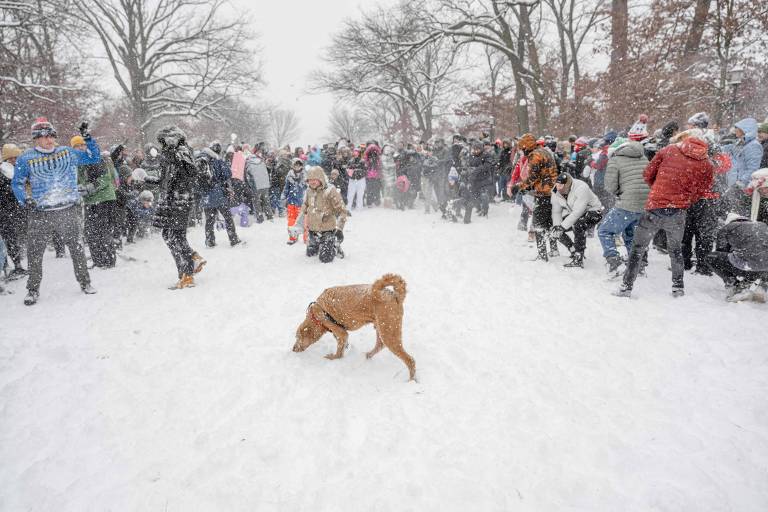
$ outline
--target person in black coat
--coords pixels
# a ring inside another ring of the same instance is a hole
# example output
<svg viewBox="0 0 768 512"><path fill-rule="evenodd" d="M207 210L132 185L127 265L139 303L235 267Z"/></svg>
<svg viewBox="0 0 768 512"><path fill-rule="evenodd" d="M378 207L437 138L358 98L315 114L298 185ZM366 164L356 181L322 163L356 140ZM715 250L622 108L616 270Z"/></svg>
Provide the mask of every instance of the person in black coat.
<svg viewBox="0 0 768 512"><path fill-rule="evenodd" d="M490 197L488 192L489 188L493 183L493 172L495 164L494 158L484 150L483 144L479 140L472 143L470 154L466 163L467 167L465 171L469 183L468 197L471 204L467 203L468 214L465 210L465 223L469 223L471 219L471 210L473 206L478 208L480 217L488 215Z"/></svg>
<svg viewBox="0 0 768 512"><path fill-rule="evenodd" d="M22 244L26 229L27 218L26 210L21 207L15 197L11 187L14 170L14 165L17 158L22 152L18 147L12 144L5 144L2 149L2 164L0 164L0 237L5 241L8 253L14 265L14 269L9 273L8 277L14 279L26 275L26 271L22 266ZM2 271L5 261L0 261L0 272Z"/></svg>
<svg viewBox="0 0 768 512"><path fill-rule="evenodd" d="M187 238L187 230L190 213L193 207L199 184L207 182L195 162L191 148L186 143L186 136L178 127L169 126L160 130L157 135L157 140L161 145L160 163L161 171L160 197L153 224L162 230L162 236L174 259L177 269L179 280L171 289L179 289L194 286L193 274L201 270L206 261L190 247Z"/></svg>
<svg viewBox="0 0 768 512"><path fill-rule="evenodd" d="M762 288L762 300L765 300L765 292L768 285L768 227L765 223L750 221L746 218L732 213L727 216L725 225L717 232L716 251L709 253L706 257L707 262L712 270L723 279L728 291L728 300L733 301L749 298L744 295L755 281L761 280Z"/></svg>

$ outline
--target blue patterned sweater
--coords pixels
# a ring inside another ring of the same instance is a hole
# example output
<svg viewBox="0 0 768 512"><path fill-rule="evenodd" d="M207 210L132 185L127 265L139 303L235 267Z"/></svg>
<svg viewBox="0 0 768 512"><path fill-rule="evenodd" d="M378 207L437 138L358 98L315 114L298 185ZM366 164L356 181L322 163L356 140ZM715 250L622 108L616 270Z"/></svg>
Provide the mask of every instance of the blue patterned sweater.
<svg viewBox="0 0 768 512"><path fill-rule="evenodd" d="M87 151L82 151L66 146L59 146L48 152L35 148L28 149L16 161L12 186L14 194L18 202L24 207L26 200L25 183L29 181L31 189L31 197L35 204L37 209L54 209L63 208L81 202L81 197L77 187L77 167L81 165L98 163L101 159L99 147L93 138L87 140Z"/></svg>

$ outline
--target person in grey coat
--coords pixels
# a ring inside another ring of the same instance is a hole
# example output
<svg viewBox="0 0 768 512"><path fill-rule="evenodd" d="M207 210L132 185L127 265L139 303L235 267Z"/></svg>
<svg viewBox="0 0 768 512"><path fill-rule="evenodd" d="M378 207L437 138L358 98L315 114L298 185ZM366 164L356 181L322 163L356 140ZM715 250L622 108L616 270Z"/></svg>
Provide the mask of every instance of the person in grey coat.
<svg viewBox="0 0 768 512"><path fill-rule="evenodd" d="M273 220L273 211L270 202L270 180L267 168L261 150L256 153L251 155L246 159L245 168L246 179L253 192L253 209L256 216L257 223L262 223L265 217L269 220Z"/></svg>
<svg viewBox="0 0 768 512"><path fill-rule="evenodd" d="M607 214L598 228L598 235L608 267L609 272L615 272L623 261L615 245L615 236L621 235L628 253L631 250L635 229L644 211L644 207L650 188L643 178L643 173L648 163L642 143L634 141L630 141L618 147L608 162L605 178L605 188L606 192L616 196L616 203Z"/></svg>
<svg viewBox="0 0 768 512"><path fill-rule="evenodd" d="M765 223L752 221L735 213L730 213L726 220L726 224L718 231L715 251L708 254L706 258L712 270L722 278L728 291L727 301L737 301L752 297L753 293L749 291L750 286L757 280L761 280L761 289L760 293L763 302L768 288L768 227Z"/></svg>
<svg viewBox="0 0 768 512"><path fill-rule="evenodd" d="M551 194L552 216L553 227L551 233L552 239L557 239L569 250L572 260L563 266L567 267L574 267L583 268L583 257L586 246L586 235L602 218L603 207L598 197L585 182L573 178L568 172L563 172L557 177L554 189ZM573 242L566 232L571 230L575 233Z"/></svg>

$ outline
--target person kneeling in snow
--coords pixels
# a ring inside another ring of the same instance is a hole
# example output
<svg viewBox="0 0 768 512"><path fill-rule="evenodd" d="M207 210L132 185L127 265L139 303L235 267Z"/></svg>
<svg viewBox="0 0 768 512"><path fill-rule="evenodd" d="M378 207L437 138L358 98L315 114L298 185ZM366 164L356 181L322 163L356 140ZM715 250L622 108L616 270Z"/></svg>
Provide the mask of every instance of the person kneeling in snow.
<svg viewBox="0 0 768 512"><path fill-rule="evenodd" d="M716 250L706 256L707 262L715 273L722 278L728 291L727 300L733 302L751 299L761 302L765 302L768 289L768 225L761 222L751 221L735 213L730 213L727 217L725 226L720 229L717 235ZM759 280L761 285L754 291L749 289Z"/></svg>
<svg viewBox="0 0 768 512"><path fill-rule="evenodd" d="M309 238L306 253L309 258L319 254L319 259L324 263L332 262L338 251L337 243L343 242L343 230L347 217L345 205L339 192L335 188L328 185L325 174L322 167L316 166L309 169L307 177L308 189L301 209L300 218L303 218L309 233ZM290 228L293 237L298 237L300 223L299 220Z"/></svg>
<svg viewBox="0 0 768 512"><path fill-rule="evenodd" d="M563 172L558 176L551 196L553 228L551 232L552 238L560 241L569 251L571 255L571 261L563 266L568 267L576 267L583 268L583 260L586 243L587 232L599 223L602 218L603 207L598 197L585 182L573 179L568 173ZM566 231L573 230L574 236L573 242Z"/></svg>

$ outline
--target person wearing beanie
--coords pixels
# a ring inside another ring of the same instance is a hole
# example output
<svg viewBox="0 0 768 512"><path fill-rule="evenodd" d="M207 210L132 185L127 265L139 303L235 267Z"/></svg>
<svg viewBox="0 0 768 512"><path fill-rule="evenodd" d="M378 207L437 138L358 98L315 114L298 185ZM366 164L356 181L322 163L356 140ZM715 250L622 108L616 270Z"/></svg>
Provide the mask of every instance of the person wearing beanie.
<svg viewBox="0 0 768 512"><path fill-rule="evenodd" d="M760 164L760 168L768 168L768 121L761 123L758 127L758 140L761 145L763 150Z"/></svg>
<svg viewBox="0 0 768 512"><path fill-rule="evenodd" d="M554 185L559 173L553 156L550 151L545 148L537 147L536 140L532 134L526 134L519 140L518 147L526 158L528 175L519 185L520 191L527 191L533 195L533 220L532 225L537 248L537 259L548 261L547 243L552 225L552 208L551 195ZM555 239L550 239L551 245L551 255L555 257L558 253Z"/></svg>
<svg viewBox="0 0 768 512"><path fill-rule="evenodd" d="M672 271L672 296L677 297L684 296L684 267L681 247L687 210L690 206L704 196L711 189L715 170L708 154L708 146L705 141L694 137L689 137L679 143L671 145L659 151L644 171L644 179L651 189L645 204L645 210L636 228L627 266L623 276L623 284L613 295L621 297L629 297L650 243L657 231L662 230L666 232Z"/></svg>
<svg viewBox="0 0 768 512"><path fill-rule="evenodd" d="M251 205L258 224L263 223L265 219L273 221L273 211L270 205L269 196L270 182L270 178L267 165L264 159L264 155L263 142L255 145L254 153L249 156L246 160L245 175L250 191L249 193L252 199ZM237 190L235 193L237 197Z"/></svg>
<svg viewBox="0 0 768 512"><path fill-rule="evenodd" d="M22 154L21 149L14 144L9 143L2 146L2 163L0 163L0 237L5 243L7 253L14 265L14 269L8 274L8 279L17 279L27 274L22 265L22 243L26 227L26 211L21 208L14 195L12 188L12 181L14 174L14 166L18 157ZM0 273L5 263L5 256L0 261Z"/></svg>
<svg viewBox="0 0 768 512"><path fill-rule="evenodd" d="M571 267L583 268L583 260L586 243L587 232L599 223L602 218L603 207L598 198L585 182L573 179L568 173L561 173L558 177L551 195L552 211L552 238L557 239L567 248L571 255L571 260L563 266L573 268ZM574 241L568 236L567 231L574 231Z"/></svg>
<svg viewBox="0 0 768 512"><path fill-rule="evenodd" d="M751 199L744 191L751 178L752 174L760 168L760 163L763 156L763 148L758 140L758 124L754 118L745 118L734 124L734 132L737 139L736 143L723 146L722 151L730 155L732 162L732 167L726 176L728 189L725 196L728 209L745 216L749 215Z"/></svg>
<svg viewBox="0 0 768 512"><path fill-rule="evenodd" d="M615 150L607 165L605 184L606 192L616 197L615 205L608 212L598 228L598 235L603 251L609 273L616 273L623 261L617 249L615 240L617 235L621 235L628 255L632 248L635 229L644 211L644 207L650 190L648 184L644 181L643 174L648 162L645 156L642 143L634 141L630 141Z"/></svg>
<svg viewBox="0 0 768 512"><path fill-rule="evenodd" d="M196 161L199 167L207 168L210 173L210 184L203 193L201 204L205 218L205 243L208 248L216 247L215 232L216 217L220 214L224 220L225 227L231 247L242 243L237 234L235 224L228 203L229 199L235 196L231 181L231 173L230 168L218 154L209 148L203 148L198 154ZM246 160L246 177L248 168L247 160L254 155L249 154Z"/></svg>
<svg viewBox="0 0 768 512"><path fill-rule="evenodd" d="M647 116L641 115L638 120L638 121L633 124L628 133L628 138L633 141L642 141L648 138Z"/></svg>
<svg viewBox="0 0 768 512"><path fill-rule="evenodd" d="M299 158L293 158L291 169L286 177L286 183L280 198L286 203L289 238L287 245L293 245L298 241L298 237L290 230L296 224L303 202L306 189L306 183L304 175L304 161ZM359 195L360 207L362 209L363 194ZM363 178L365 173L361 163L360 167ZM306 233L303 241L307 241Z"/></svg>
<svg viewBox="0 0 768 512"><path fill-rule="evenodd" d="M709 121L709 115L705 112L700 112L691 116L687 121L688 129L694 128L698 128L704 130L708 129Z"/></svg>
<svg viewBox="0 0 768 512"><path fill-rule="evenodd" d="M707 262L714 272L724 281L727 292L726 300L733 302L752 299L761 302L765 302L768 289L768 227L765 223L752 221L735 213L729 213L724 226L718 231L715 250L706 256ZM753 284L758 280L762 281L760 287L754 287Z"/></svg>
<svg viewBox="0 0 768 512"><path fill-rule="evenodd" d="M28 254L29 276L27 283L28 294L24 300L25 305L33 305L38 301L43 269L43 256L47 244L52 235L59 234L70 250L75 275L83 293L92 294L97 291L91 286L81 234L82 215L80 206L82 199L77 182L77 169L79 165L96 164L101 160L100 148L91 136L86 122L81 123L78 130L86 143L86 151L56 144L56 131L47 119L42 117L35 120L30 130L34 145L17 158L13 176L12 187L17 202L28 209ZM25 191L28 183L30 188L30 195Z"/></svg>

